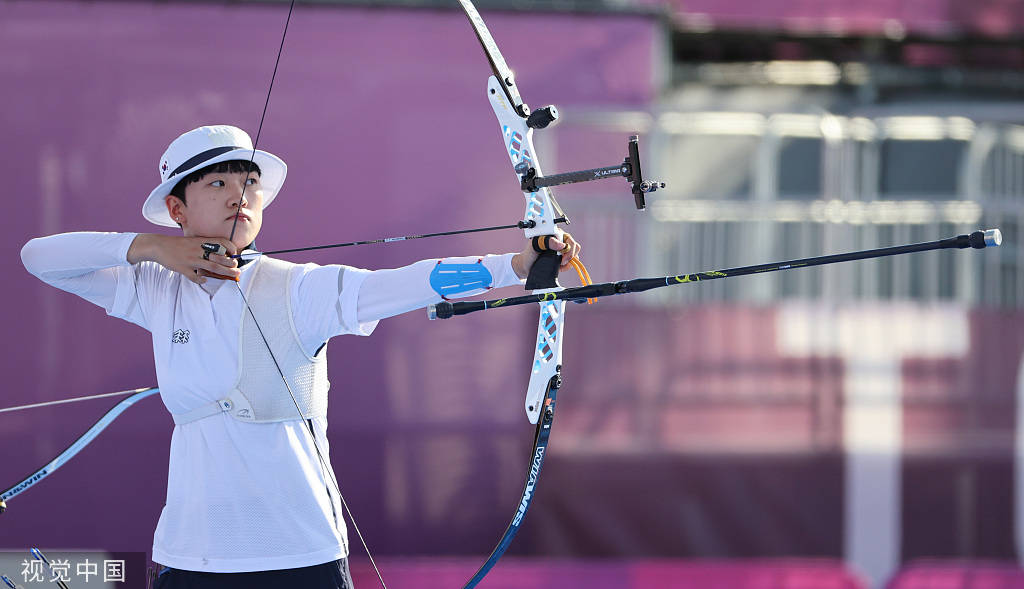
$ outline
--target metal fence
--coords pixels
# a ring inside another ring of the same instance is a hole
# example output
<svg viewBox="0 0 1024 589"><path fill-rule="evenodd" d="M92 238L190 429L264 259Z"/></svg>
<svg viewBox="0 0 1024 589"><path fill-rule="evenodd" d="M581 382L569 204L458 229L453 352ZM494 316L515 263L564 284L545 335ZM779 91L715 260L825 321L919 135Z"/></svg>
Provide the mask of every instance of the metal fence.
<svg viewBox="0 0 1024 589"><path fill-rule="evenodd" d="M638 216L611 184L590 189L584 198L569 197L583 238L599 281L633 276L675 274L937 239L982 228L999 227L1004 234L1004 246L979 255L966 252L935 252L715 282L692 287L660 290L639 298L638 304L671 305L716 301L761 302L798 299L951 301L1012 309L1024 305L1024 277L1019 229L1024 217L1024 123L977 120L969 116L841 116L829 113L776 113L703 111L658 113L594 112L565 116L566 124L548 143L556 149L564 136L642 133L646 157L645 174L668 182L668 188L651 196L648 213Z"/></svg>

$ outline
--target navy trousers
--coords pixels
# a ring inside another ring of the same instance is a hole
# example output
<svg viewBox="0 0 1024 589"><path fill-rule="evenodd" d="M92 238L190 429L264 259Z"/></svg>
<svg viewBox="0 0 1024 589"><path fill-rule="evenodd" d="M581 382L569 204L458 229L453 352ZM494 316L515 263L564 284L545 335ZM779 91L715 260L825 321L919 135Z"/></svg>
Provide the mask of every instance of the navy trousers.
<svg viewBox="0 0 1024 589"><path fill-rule="evenodd" d="M331 562L302 568L240 573L215 573L188 571L162 567L153 586L156 589L288 589L294 588L311 589L353 589L354 585L348 567L347 558Z"/></svg>

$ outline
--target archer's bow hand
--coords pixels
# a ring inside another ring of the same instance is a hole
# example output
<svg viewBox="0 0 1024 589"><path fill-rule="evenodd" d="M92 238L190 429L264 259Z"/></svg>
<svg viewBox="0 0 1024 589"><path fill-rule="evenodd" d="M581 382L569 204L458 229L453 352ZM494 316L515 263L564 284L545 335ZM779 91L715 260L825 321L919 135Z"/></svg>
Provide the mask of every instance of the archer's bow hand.
<svg viewBox="0 0 1024 589"><path fill-rule="evenodd" d="M236 259L229 257L237 253L237 248L228 238L198 237L184 237L153 234L139 234L128 250L127 262L134 264L143 261L154 261L171 270L180 273L190 280L198 284L204 283L208 277L230 280L237 280L240 273Z"/></svg>
<svg viewBox="0 0 1024 589"><path fill-rule="evenodd" d="M564 272L573 266L573 261L577 260L582 247L569 233L563 231L561 239L554 236L540 236L529 241L524 249L513 258L512 263L513 269L519 278L523 279L528 276L530 269L537 260L542 251L549 250L557 252L561 257L559 265L559 272Z"/></svg>

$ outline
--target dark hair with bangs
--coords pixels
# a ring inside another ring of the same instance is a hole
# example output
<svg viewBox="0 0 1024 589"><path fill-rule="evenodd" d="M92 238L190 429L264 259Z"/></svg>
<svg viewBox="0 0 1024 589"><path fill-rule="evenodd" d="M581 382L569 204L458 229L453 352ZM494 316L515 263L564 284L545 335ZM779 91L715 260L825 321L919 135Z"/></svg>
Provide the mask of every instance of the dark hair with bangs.
<svg viewBox="0 0 1024 589"><path fill-rule="evenodd" d="M210 165L190 173L175 185L169 194L178 197L182 202L187 204L185 196L185 190L188 185L201 181L206 175L214 173L245 173L254 172L258 177L261 176L261 171L258 165L248 160L230 160Z"/></svg>

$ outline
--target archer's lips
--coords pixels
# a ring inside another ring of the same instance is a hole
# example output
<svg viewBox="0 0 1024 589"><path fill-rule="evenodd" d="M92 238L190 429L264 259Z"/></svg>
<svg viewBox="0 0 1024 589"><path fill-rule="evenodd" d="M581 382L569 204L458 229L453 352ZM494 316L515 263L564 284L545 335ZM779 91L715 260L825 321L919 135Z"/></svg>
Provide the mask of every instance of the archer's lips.
<svg viewBox="0 0 1024 589"><path fill-rule="evenodd" d="M238 222L251 222L251 218L243 213L244 214L232 215L225 220L234 222L237 215Z"/></svg>

